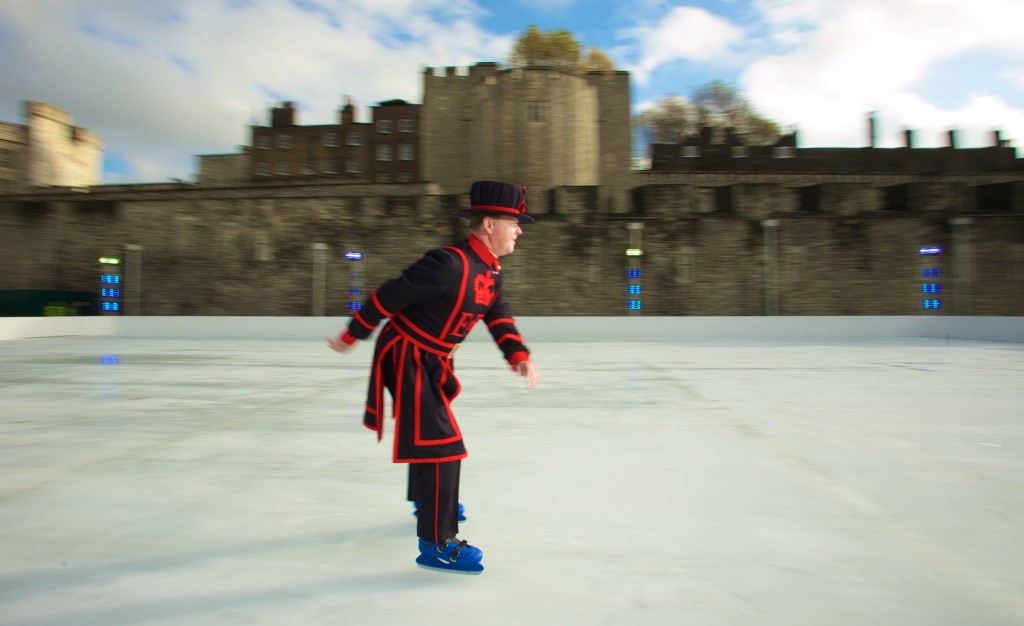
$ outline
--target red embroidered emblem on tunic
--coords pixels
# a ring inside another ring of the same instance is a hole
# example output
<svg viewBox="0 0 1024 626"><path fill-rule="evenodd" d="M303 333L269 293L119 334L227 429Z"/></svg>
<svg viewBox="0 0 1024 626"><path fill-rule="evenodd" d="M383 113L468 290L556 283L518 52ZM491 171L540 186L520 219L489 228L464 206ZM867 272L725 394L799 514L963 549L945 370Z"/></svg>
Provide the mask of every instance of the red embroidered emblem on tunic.
<svg viewBox="0 0 1024 626"><path fill-rule="evenodd" d="M474 280L474 300L475 304L487 306L490 305L495 296L495 281L489 269L485 274L477 275Z"/></svg>

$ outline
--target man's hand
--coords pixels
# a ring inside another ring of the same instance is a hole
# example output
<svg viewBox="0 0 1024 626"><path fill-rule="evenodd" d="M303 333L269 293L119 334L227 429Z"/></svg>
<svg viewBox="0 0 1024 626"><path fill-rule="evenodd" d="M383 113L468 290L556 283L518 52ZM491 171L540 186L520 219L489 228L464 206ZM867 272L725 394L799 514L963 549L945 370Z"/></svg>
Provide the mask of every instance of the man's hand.
<svg viewBox="0 0 1024 626"><path fill-rule="evenodd" d="M342 341L338 338L327 338L325 337L327 344L331 350L343 354L352 349L356 344L349 344Z"/></svg>
<svg viewBox="0 0 1024 626"><path fill-rule="evenodd" d="M527 388L535 388L539 381L539 372L535 364L530 359L517 364L515 370L518 375L527 379Z"/></svg>

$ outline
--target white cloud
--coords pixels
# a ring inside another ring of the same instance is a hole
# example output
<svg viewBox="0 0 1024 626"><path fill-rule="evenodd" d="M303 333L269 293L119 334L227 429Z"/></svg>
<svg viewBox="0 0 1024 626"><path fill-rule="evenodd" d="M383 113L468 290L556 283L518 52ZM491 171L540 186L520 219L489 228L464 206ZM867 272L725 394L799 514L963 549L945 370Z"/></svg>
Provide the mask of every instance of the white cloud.
<svg viewBox="0 0 1024 626"><path fill-rule="evenodd" d="M1024 71L1015 71L1013 72L1007 72L1004 76L1005 79L1014 84L1018 86L1019 88L1024 89Z"/></svg>
<svg viewBox="0 0 1024 626"><path fill-rule="evenodd" d="M193 176L195 154L229 152L247 141L247 124L265 123L275 95L299 103L301 124L333 124L345 93L352 96L362 108L393 97L421 102L423 64L469 65L481 60L504 60L512 37L496 37L483 31L469 20L477 9L466 0L325 0L295 4L282 0L261 3L153 0L142 3L131 0L107 0L103 12L96 12L88 0L12 0L0 5L0 30L15 35L0 43L0 59L8 58L0 91L2 119L20 120L20 100L37 99L61 107L105 141L108 153L125 158L132 172L112 179L155 181Z"/></svg>
<svg viewBox="0 0 1024 626"><path fill-rule="evenodd" d="M620 36L634 41L640 58L630 69L636 81L642 84L647 82L651 73L661 65L677 60L702 61L722 56L727 53L730 45L741 37L742 30L728 21L700 8L681 6L672 9L663 20L654 26L637 27L623 31Z"/></svg>
<svg viewBox="0 0 1024 626"><path fill-rule="evenodd" d="M1024 128L1018 125L1022 113L991 94L977 94L963 107L948 110L934 105L913 93L937 62L974 49L997 49L1013 55L1024 54L1018 25L1024 22L1024 3L1013 0L968 3L954 0L805 0L795 3L765 0L756 3L770 27L784 33L813 22L817 25L787 52L753 62L741 76L741 86L761 113L784 124L798 124L803 145L865 145L865 117L868 111L878 110L886 128L883 141L892 142L903 124L918 128L923 139L945 127L962 126L975 145L988 145L981 126L1003 125L1024 141ZM983 123L981 115L992 115Z"/></svg>

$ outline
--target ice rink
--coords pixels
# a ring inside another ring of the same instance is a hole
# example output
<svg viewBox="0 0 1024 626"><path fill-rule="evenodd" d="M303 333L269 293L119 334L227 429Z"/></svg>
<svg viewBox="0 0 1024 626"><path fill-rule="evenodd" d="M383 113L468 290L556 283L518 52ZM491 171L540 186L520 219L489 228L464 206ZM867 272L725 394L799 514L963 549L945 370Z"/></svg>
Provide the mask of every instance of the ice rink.
<svg viewBox="0 0 1024 626"><path fill-rule="evenodd" d="M1024 344L930 339L621 342L530 342L542 376L539 388L527 392L488 342L467 342L455 362L464 390L454 404L470 453L462 467L462 498L469 516L459 535L484 550L485 573L471 578L415 568L415 522L405 495L405 466L391 464L391 423L381 444L360 424L371 345L340 357L319 340L102 337L63 337L0 341L0 624L12 626L231 625L574 625L995 626L1024 624Z"/></svg>

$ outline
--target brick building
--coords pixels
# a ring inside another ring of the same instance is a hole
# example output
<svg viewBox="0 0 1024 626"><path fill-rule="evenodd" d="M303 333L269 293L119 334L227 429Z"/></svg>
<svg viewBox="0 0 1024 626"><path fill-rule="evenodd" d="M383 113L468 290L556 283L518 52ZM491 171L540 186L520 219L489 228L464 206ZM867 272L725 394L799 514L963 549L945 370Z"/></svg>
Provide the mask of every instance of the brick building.
<svg viewBox="0 0 1024 626"><path fill-rule="evenodd" d="M338 124L305 126L297 124L295 104L287 101L272 109L270 126L251 126L250 179L256 182L310 178L332 178L355 182L418 182L420 177L419 138L420 106L400 100L390 100L371 107L371 122L355 122L355 107L350 101L340 109Z"/></svg>

